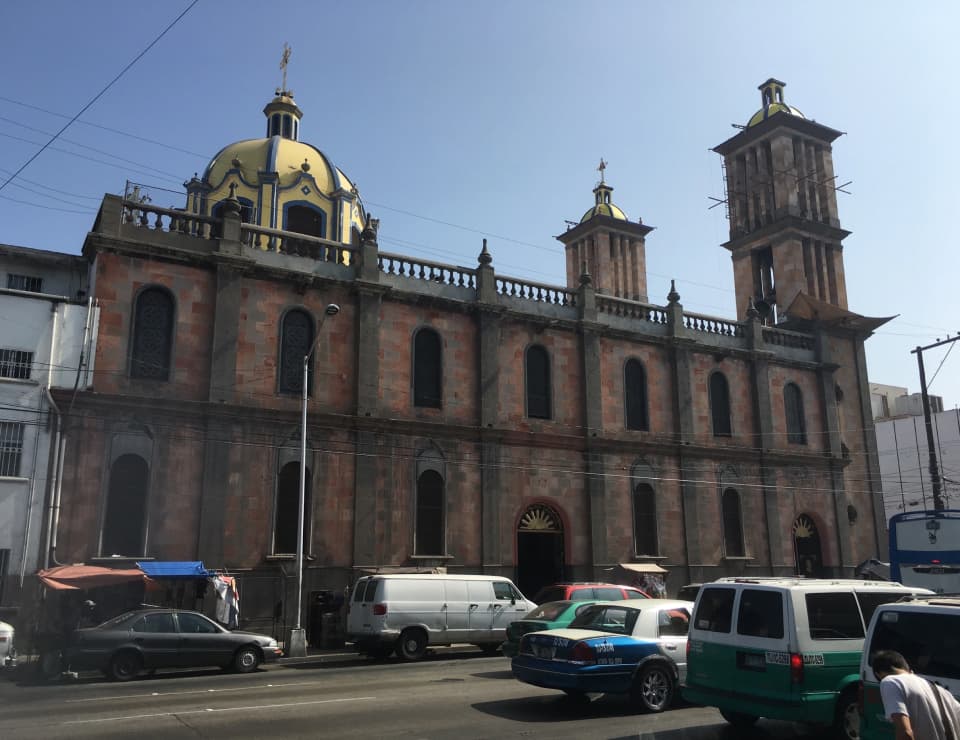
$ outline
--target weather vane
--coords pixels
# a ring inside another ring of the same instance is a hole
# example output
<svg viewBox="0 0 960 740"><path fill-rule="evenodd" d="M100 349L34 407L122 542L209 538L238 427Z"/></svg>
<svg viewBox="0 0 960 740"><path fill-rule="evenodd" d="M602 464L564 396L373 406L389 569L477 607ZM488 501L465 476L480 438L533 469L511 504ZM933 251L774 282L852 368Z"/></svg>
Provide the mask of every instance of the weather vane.
<svg viewBox="0 0 960 740"><path fill-rule="evenodd" d="M282 82L281 91L285 93L287 90L287 68L290 58L291 52L291 48L285 41L283 49L283 52L280 64L280 68L282 71Z"/></svg>
<svg viewBox="0 0 960 740"><path fill-rule="evenodd" d="M607 166L607 164L602 157L599 166L597 168L601 175L601 184L604 184L605 180L604 179L604 172Z"/></svg>

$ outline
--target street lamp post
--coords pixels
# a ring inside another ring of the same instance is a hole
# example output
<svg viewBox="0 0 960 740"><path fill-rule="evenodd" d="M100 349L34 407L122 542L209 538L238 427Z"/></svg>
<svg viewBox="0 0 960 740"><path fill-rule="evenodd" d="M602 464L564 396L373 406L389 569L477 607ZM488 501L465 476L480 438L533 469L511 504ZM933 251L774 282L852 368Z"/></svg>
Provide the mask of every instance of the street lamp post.
<svg viewBox="0 0 960 740"><path fill-rule="evenodd" d="M302 399L301 416L301 451L299 495L297 529L297 552L296 559L297 581L297 603L295 615L295 625L290 632L286 647L286 654L290 657L306 657L306 639L301 618L302 606L305 507L306 495L307 415L309 368L309 361L317 346L320 336L320 331L327 317L335 316L340 310L339 304L327 304L323 315L318 323L314 338L303 359Z"/></svg>

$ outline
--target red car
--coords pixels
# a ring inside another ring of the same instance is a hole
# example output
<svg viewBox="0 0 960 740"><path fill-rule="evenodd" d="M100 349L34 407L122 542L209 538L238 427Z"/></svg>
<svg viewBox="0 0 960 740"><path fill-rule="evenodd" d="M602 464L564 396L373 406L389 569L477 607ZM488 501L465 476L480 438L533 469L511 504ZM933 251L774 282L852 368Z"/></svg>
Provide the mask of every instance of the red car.
<svg viewBox="0 0 960 740"><path fill-rule="evenodd" d="M608 583L578 582L574 583L559 583L544 587L533 597L533 601L538 604L542 604L554 601L584 601L588 600L611 601L644 598L650 598L648 594L634 587Z"/></svg>

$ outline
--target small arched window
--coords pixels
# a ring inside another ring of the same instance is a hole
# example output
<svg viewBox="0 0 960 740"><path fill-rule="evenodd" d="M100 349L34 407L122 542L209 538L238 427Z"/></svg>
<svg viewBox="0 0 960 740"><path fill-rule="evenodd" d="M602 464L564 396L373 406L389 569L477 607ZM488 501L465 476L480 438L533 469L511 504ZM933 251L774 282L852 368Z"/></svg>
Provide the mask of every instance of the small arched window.
<svg viewBox="0 0 960 740"><path fill-rule="evenodd" d="M302 310L297 309L286 312L281 325L278 389L283 393L303 393L303 361L312 344L314 335L314 323L309 314ZM313 367L309 364L308 395L312 389Z"/></svg>
<svg viewBox="0 0 960 740"><path fill-rule="evenodd" d="M413 347L413 390L415 406L438 408L442 408L442 389L443 383L441 338L437 332L428 328L424 328L417 331L414 336Z"/></svg>
<svg viewBox="0 0 960 740"><path fill-rule="evenodd" d="M427 470L420 474L417 483L415 534L415 554L424 556L445 554L444 510L444 480L436 470Z"/></svg>
<svg viewBox="0 0 960 740"><path fill-rule="evenodd" d="M784 388L784 404L787 433L787 439L789 443L798 444L806 444L805 417L802 393L799 387L793 383L788 383Z"/></svg>
<svg viewBox="0 0 960 740"><path fill-rule="evenodd" d="M649 427L648 419L647 382L644 368L640 361L635 359L631 359L626 362L624 372L625 410L627 429L635 430L648 431Z"/></svg>
<svg viewBox="0 0 960 740"><path fill-rule="evenodd" d="M282 135L286 138L292 138L292 118L288 115L283 115L283 131Z"/></svg>
<svg viewBox="0 0 960 740"><path fill-rule="evenodd" d="M727 488L722 495L722 517L724 546L726 557L743 557L745 553L743 535L741 509L739 493L734 488Z"/></svg>
<svg viewBox="0 0 960 740"><path fill-rule="evenodd" d="M281 134L280 114L272 114L270 121L270 136L277 136Z"/></svg>
<svg viewBox="0 0 960 740"><path fill-rule="evenodd" d="M325 227L326 215L322 210L308 205L298 204L286 207L284 213L284 230L301 234L323 238L326 237Z"/></svg>
<svg viewBox="0 0 960 740"><path fill-rule="evenodd" d="M539 345L531 345L526 352L526 390L527 414L528 418L551 419L551 396L550 359L547 350Z"/></svg>
<svg viewBox="0 0 960 740"><path fill-rule="evenodd" d="M647 483L637 483L634 489L633 498L633 518L635 553L639 555L659 555L655 494L654 489Z"/></svg>
<svg viewBox="0 0 960 740"><path fill-rule="evenodd" d="M134 556L145 556L145 541L149 468L147 462L137 454L124 454L117 458L111 466L107 499L101 541L101 555L108 557L113 555Z"/></svg>
<svg viewBox="0 0 960 740"><path fill-rule="evenodd" d="M163 288L153 287L141 291L136 300L134 315L129 377L165 381L169 379L174 325L174 300L170 292Z"/></svg>
<svg viewBox="0 0 960 740"><path fill-rule="evenodd" d="M712 432L715 437L728 437L732 435L731 426L729 390L727 381L724 375L718 371L711 375L709 381L709 401L712 424Z"/></svg>
<svg viewBox="0 0 960 740"><path fill-rule="evenodd" d="M298 552L297 527L299 516L300 486L300 461L286 463L278 475L275 513L274 543L273 550L274 554L292 554ZM307 467L304 503L303 541L305 554L310 552L311 512L311 471Z"/></svg>

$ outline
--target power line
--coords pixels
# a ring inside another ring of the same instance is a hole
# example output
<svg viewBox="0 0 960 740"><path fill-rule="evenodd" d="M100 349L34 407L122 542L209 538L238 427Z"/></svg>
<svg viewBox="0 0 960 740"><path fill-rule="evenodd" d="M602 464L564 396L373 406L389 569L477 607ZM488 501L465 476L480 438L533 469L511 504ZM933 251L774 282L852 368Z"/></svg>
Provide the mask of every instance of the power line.
<svg viewBox="0 0 960 740"><path fill-rule="evenodd" d="M73 123L101 97L138 61L157 43L195 6L199 0L193 0L189 6L176 18L145 48L131 61L95 96L35 153L12 175L7 178L0 186L0 192L44 151Z"/></svg>

